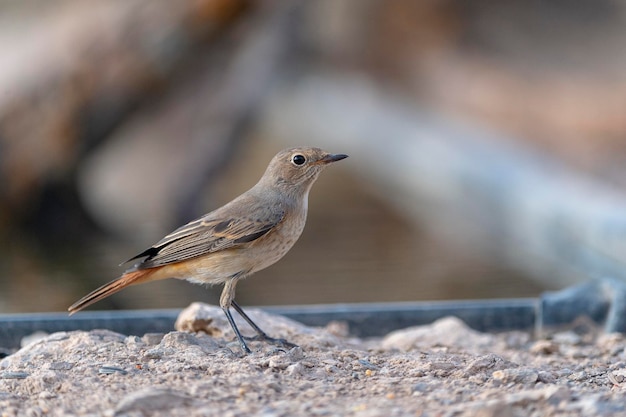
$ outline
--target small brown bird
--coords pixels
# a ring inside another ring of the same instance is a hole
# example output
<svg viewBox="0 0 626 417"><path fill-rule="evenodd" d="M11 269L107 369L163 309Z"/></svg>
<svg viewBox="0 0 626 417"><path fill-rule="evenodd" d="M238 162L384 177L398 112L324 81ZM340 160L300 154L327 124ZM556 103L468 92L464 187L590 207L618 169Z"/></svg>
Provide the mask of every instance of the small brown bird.
<svg viewBox="0 0 626 417"><path fill-rule="evenodd" d="M131 285L169 278L182 279L201 284L224 284L220 304L243 350L251 353L230 312L231 306L246 320L258 334L253 340L263 340L287 346L295 346L282 339L272 339L252 321L235 301L235 288L239 280L273 264L285 255L301 235L306 221L309 191L323 169L330 163L347 158L345 154L330 154L318 148L303 147L283 150L272 159L264 174L256 185L227 204L175 230L156 244L127 261L144 258L117 279L93 291L69 307L68 311L72 314Z"/></svg>

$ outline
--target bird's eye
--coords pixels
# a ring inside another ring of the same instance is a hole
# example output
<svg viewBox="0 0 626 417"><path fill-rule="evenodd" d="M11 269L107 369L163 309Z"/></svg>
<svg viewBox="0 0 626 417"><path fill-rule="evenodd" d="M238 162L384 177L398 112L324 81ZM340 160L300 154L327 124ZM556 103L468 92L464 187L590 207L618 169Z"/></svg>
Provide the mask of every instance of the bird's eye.
<svg viewBox="0 0 626 417"><path fill-rule="evenodd" d="M300 154L297 154L292 157L292 163L299 166L304 164L306 162L306 158L304 156Z"/></svg>

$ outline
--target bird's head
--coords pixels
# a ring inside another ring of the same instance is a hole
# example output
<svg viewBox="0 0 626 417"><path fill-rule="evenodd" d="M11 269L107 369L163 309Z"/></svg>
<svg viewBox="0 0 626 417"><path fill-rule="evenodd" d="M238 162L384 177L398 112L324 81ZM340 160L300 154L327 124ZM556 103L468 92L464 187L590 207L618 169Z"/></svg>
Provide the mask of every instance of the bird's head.
<svg viewBox="0 0 626 417"><path fill-rule="evenodd" d="M315 181L322 170L331 163L347 158L348 156L344 154L332 154L318 148L310 147L298 147L283 150L278 153L271 161L261 181L272 186L290 191L299 192L307 192Z"/></svg>

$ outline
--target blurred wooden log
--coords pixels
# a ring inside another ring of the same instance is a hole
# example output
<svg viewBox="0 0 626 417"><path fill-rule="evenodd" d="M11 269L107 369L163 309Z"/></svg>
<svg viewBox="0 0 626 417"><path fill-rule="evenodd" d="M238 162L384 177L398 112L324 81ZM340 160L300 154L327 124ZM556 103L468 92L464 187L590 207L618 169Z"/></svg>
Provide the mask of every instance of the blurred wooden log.
<svg viewBox="0 0 626 417"><path fill-rule="evenodd" d="M626 279L626 198L623 194L575 173L525 148L512 145L515 141L499 139L495 134L425 113L399 96L382 91L366 78L329 72L305 74L285 84L268 99L263 119L263 131L269 136L291 144L294 138L307 137L307 142L349 154L351 158L345 167L353 169L374 192L390 201L410 218L431 230L433 234L460 248L482 252L484 256L499 258L553 287L568 285L592 277L610 277Z"/></svg>
<svg viewBox="0 0 626 417"><path fill-rule="evenodd" d="M203 43L232 23L244 10L249 0L183 0L179 1L155 0L107 1L100 0L91 2L70 1L54 4L39 15L34 11L4 15L2 20L19 19L1 30L2 64L0 68L0 150L0 228L9 221L9 213L23 213L26 206L46 183L61 181L72 174L79 156L100 141L111 131L141 102L166 85L175 73Z"/></svg>
<svg viewBox="0 0 626 417"><path fill-rule="evenodd" d="M144 233L147 240L158 239L165 230L187 221L206 212L207 189L224 170L227 163L246 137L248 128L257 112L259 104L280 71L280 67L291 45L290 29L293 24L291 16L297 1L281 0L262 5L246 15L245 25L236 32L236 48L230 36L212 45L211 51L194 61L194 68L154 105L139 111L114 133L100 148L84 161L80 177L80 190L83 202L96 220L108 230L115 230L120 236L135 237Z"/></svg>

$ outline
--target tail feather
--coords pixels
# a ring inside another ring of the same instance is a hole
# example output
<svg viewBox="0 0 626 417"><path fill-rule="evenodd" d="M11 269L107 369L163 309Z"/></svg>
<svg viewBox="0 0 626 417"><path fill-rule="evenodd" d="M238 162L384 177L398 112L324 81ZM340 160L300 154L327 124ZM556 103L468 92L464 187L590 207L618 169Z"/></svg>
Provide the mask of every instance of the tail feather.
<svg viewBox="0 0 626 417"><path fill-rule="evenodd" d="M102 286L83 297L68 308L69 314L71 315L94 303L115 293L129 286L145 282L150 280L150 275L155 271L148 269L143 269L125 273L117 279Z"/></svg>

